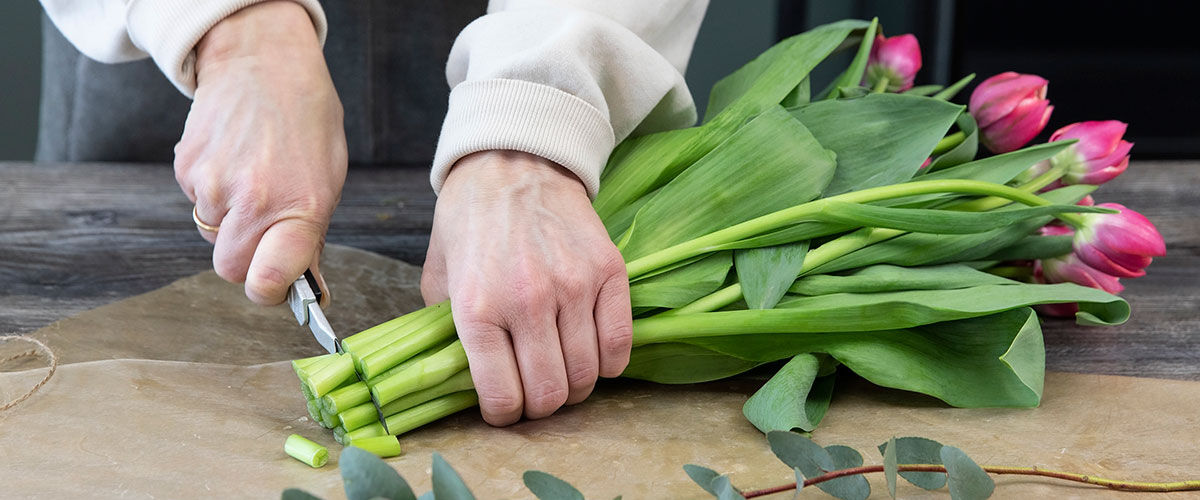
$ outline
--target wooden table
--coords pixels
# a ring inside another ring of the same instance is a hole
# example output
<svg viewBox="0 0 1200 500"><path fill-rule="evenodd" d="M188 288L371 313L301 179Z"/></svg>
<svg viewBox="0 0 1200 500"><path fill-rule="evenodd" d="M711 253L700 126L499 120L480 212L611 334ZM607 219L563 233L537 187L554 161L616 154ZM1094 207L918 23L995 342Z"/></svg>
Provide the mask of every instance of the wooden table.
<svg viewBox="0 0 1200 500"><path fill-rule="evenodd" d="M190 218L191 205L176 186L172 170L166 165L0 163L0 333L26 333L81 311L156 288L210 267L211 247L198 236ZM1147 277L1128 280L1125 294L1135 312L1126 325L1109 328L1082 328L1068 321L1053 320L1046 322L1047 367L1052 370L1200 380L1200 262L1200 162L1135 162L1127 173L1100 190L1099 201L1117 200L1154 220L1167 241L1168 256L1154 260ZM423 262L435 200L428 186L426 168L351 168L327 241L366 249L415 264Z"/></svg>

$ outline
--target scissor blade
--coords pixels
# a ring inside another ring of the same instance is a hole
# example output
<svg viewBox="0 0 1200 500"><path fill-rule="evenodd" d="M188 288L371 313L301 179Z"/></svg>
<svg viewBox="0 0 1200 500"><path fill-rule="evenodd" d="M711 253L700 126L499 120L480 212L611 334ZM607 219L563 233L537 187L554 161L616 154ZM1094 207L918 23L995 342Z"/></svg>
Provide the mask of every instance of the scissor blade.
<svg viewBox="0 0 1200 500"><path fill-rule="evenodd" d="M336 353L340 351L340 343L333 330L319 306L315 303L308 304L308 325L313 335L320 344L330 353Z"/></svg>

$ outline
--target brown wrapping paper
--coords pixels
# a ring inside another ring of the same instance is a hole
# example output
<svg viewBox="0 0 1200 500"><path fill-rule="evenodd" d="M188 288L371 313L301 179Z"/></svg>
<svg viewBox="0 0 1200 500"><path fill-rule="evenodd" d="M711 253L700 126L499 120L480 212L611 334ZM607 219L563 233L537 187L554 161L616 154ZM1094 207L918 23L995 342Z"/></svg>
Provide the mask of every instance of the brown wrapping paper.
<svg viewBox="0 0 1200 500"><path fill-rule="evenodd" d="M55 348L66 363L38 395L0 416L0 498L59 497L277 497L285 487L300 487L327 498L343 498L332 436L308 419L296 380L286 362L255 364L317 353L319 348L282 308L255 309L242 298L240 290L205 272L157 291L108 305L52 325L34 334ZM420 492L428 489L431 452L438 451L457 469L479 498L533 498L520 482L523 470L542 469L572 482L590 498L706 498L681 470L683 463L697 463L729 474L739 488L760 488L790 482L791 472L772 456L761 434L744 420L739 408L762 380L752 377L690 386L663 386L631 381L604 381L590 399L548 418L499 429L489 427L470 410L404 436L405 455L387 460ZM893 435L920 435L960 447L981 464L1034 465L1119 479L1167 481L1200 477L1195 457L1200 436L1200 383L1122 377L1049 373L1043 406L1036 409L953 409L924 396L877 388L850 376L841 380L830 412L814 437L820 444L848 444L863 453L867 463L882 463L873 447ZM360 251L330 247L323 265L336 297L328 313L336 328L351 332L417 306L416 268ZM996 498L1132 498L1145 496L1040 478L997 476ZM282 454L283 440L295 432L328 446L334 459L323 469L313 469ZM0 375L0 400L17 396L46 373L33 363ZM945 491L929 493L902 482L898 493L904 498L948 498ZM875 498L887 497L881 474L871 478ZM803 498L823 498L815 488Z"/></svg>

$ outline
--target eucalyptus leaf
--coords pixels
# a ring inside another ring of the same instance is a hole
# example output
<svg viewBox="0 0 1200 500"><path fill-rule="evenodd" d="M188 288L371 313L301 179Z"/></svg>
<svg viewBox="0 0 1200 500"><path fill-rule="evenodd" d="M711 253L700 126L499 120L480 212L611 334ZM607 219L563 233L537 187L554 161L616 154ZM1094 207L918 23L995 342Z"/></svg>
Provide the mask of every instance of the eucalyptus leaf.
<svg viewBox="0 0 1200 500"><path fill-rule="evenodd" d="M862 268L846 275L814 275L800 278L789 288L788 293L811 296L838 293L874 293L909 290L942 290L966 288L983 285L1010 285L1019 283L960 264L951 264L917 267L905 267L881 264Z"/></svg>
<svg viewBox="0 0 1200 500"><path fill-rule="evenodd" d="M832 176L835 165L832 155L821 146L807 129L777 105L751 120L726 141L665 186L639 210L631 227L629 240L622 249L623 258L629 261L675 244L816 198ZM743 168L730 168L730 165L743 165Z"/></svg>
<svg viewBox="0 0 1200 500"><path fill-rule="evenodd" d="M698 485L706 491L715 496L719 495L713 487L713 482L720 474L713 470L705 467L692 464L685 464L683 468L686 474Z"/></svg>
<svg viewBox="0 0 1200 500"><path fill-rule="evenodd" d="M955 122L958 129L964 133L964 140L953 148L936 157L928 167L923 171L926 175L932 172L959 165L972 161L978 152L979 134L977 123L971 114L965 110L960 113Z"/></svg>
<svg viewBox="0 0 1200 500"><path fill-rule="evenodd" d="M824 195L829 196L855 190L909 181L961 112L961 106L922 97L896 94L871 94L857 99L820 101L792 110L792 115L807 127L820 144L836 153L837 169L832 180L824 190Z"/></svg>
<svg viewBox="0 0 1200 500"><path fill-rule="evenodd" d="M865 477L860 474L847 476L818 483L816 486L826 493L843 500L866 500L870 494L870 486ZM840 445L832 445L824 448L833 460L834 470L843 470L862 466L863 462L861 454L851 448Z"/></svg>
<svg viewBox="0 0 1200 500"><path fill-rule="evenodd" d="M288 488L283 491L281 495L281 500L321 500L320 498L305 491L295 488Z"/></svg>
<svg viewBox="0 0 1200 500"><path fill-rule="evenodd" d="M936 441L921 437L893 437L889 442L878 445L880 451L886 458L889 453L888 449L894 445L894 455L897 463L909 465L920 464L930 464L934 465L943 464L940 453L943 445ZM936 490L945 486L947 481L947 474L940 472L925 472L903 471L899 475L918 487L928 490Z"/></svg>
<svg viewBox="0 0 1200 500"><path fill-rule="evenodd" d="M819 376L821 362L815 354L803 353L795 356L790 360L757 391L743 405L743 414L756 428L765 433L775 430L789 431L796 428L808 431L815 429L827 411L831 399L835 375Z"/></svg>
<svg viewBox="0 0 1200 500"><path fill-rule="evenodd" d="M621 376L666 384L689 384L717 380L738 374L759 366L762 362L750 361L686 343L658 343L632 348L629 363Z"/></svg>
<svg viewBox="0 0 1200 500"><path fill-rule="evenodd" d="M810 479L820 476L825 473L837 469L828 451L808 438L790 431L775 430L767 433L768 442L773 453L785 464L795 469L799 469L806 479Z"/></svg>
<svg viewBox="0 0 1200 500"><path fill-rule="evenodd" d="M353 446L344 447L339 457L340 472L343 478L345 494L348 500L368 500L379 497L393 500L415 500L415 495L407 483L395 470L374 454Z"/></svg>
<svg viewBox="0 0 1200 500"><path fill-rule="evenodd" d="M990 476L961 450L951 446L943 446L940 452L940 457L947 470L950 495L953 500L983 500L989 498L994 491L995 485Z"/></svg>
<svg viewBox="0 0 1200 500"><path fill-rule="evenodd" d="M433 491L429 491L419 496L417 500L435 500L434 493Z"/></svg>
<svg viewBox="0 0 1200 500"><path fill-rule="evenodd" d="M799 275L809 246L808 240L784 245L739 250L734 253L738 280L741 284L744 299L751 309L772 309L787 292L789 288Z"/></svg>
<svg viewBox="0 0 1200 500"><path fill-rule="evenodd" d="M894 499L896 498L898 463L896 448L896 439L893 435L886 444L881 445L884 463L884 472L888 490L890 496Z"/></svg>
<svg viewBox="0 0 1200 500"><path fill-rule="evenodd" d="M536 470L529 470L523 473L523 482L539 500L585 500L583 494L569 483L550 474Z"/></svg>
<svg viewBox="0 0 1200 500"><path fill-rule="evenodd" d="M734 488L728 476L723 475L714 479L711 486L718 500L745 500L743 496Z"/></svg>
<svg viewBox="0 0 1200 500"><path fill-rule="evenodd" d="M633 307L681 307L720 288L734 263L730 252L717 252L690 264L648 278L635 281L630 284L630 299ZM782 296L791 280L782 286L779 295Z"/></svg>
<svg viewBox="0 0 1200 500"><path fill-rule="evenodd" d="M474 500L474 496L470 491L459 475L444 459L439 453L434 452L432 463L432 489L437 500Z"/></svg>

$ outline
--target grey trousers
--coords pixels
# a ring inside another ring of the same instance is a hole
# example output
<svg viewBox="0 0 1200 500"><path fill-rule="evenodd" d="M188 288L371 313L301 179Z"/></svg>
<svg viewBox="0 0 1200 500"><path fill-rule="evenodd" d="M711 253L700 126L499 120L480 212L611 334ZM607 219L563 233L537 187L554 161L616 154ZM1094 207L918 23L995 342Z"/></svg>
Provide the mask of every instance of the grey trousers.
<svg viewBox="0 0 1200 500"><path fill-rule="evenodd" d="M443 68L451 46L460 29L485 12L486 0L322 0L330 27L324 51L334 84L343 103L350 162L354 164L388 164L426 166L431 162L449 93ZM43 86L36 160L41 161L95 161L170 162L191 103L173 87L150 60L111 65L94 62L81 54L44 18Z"/></svg>

